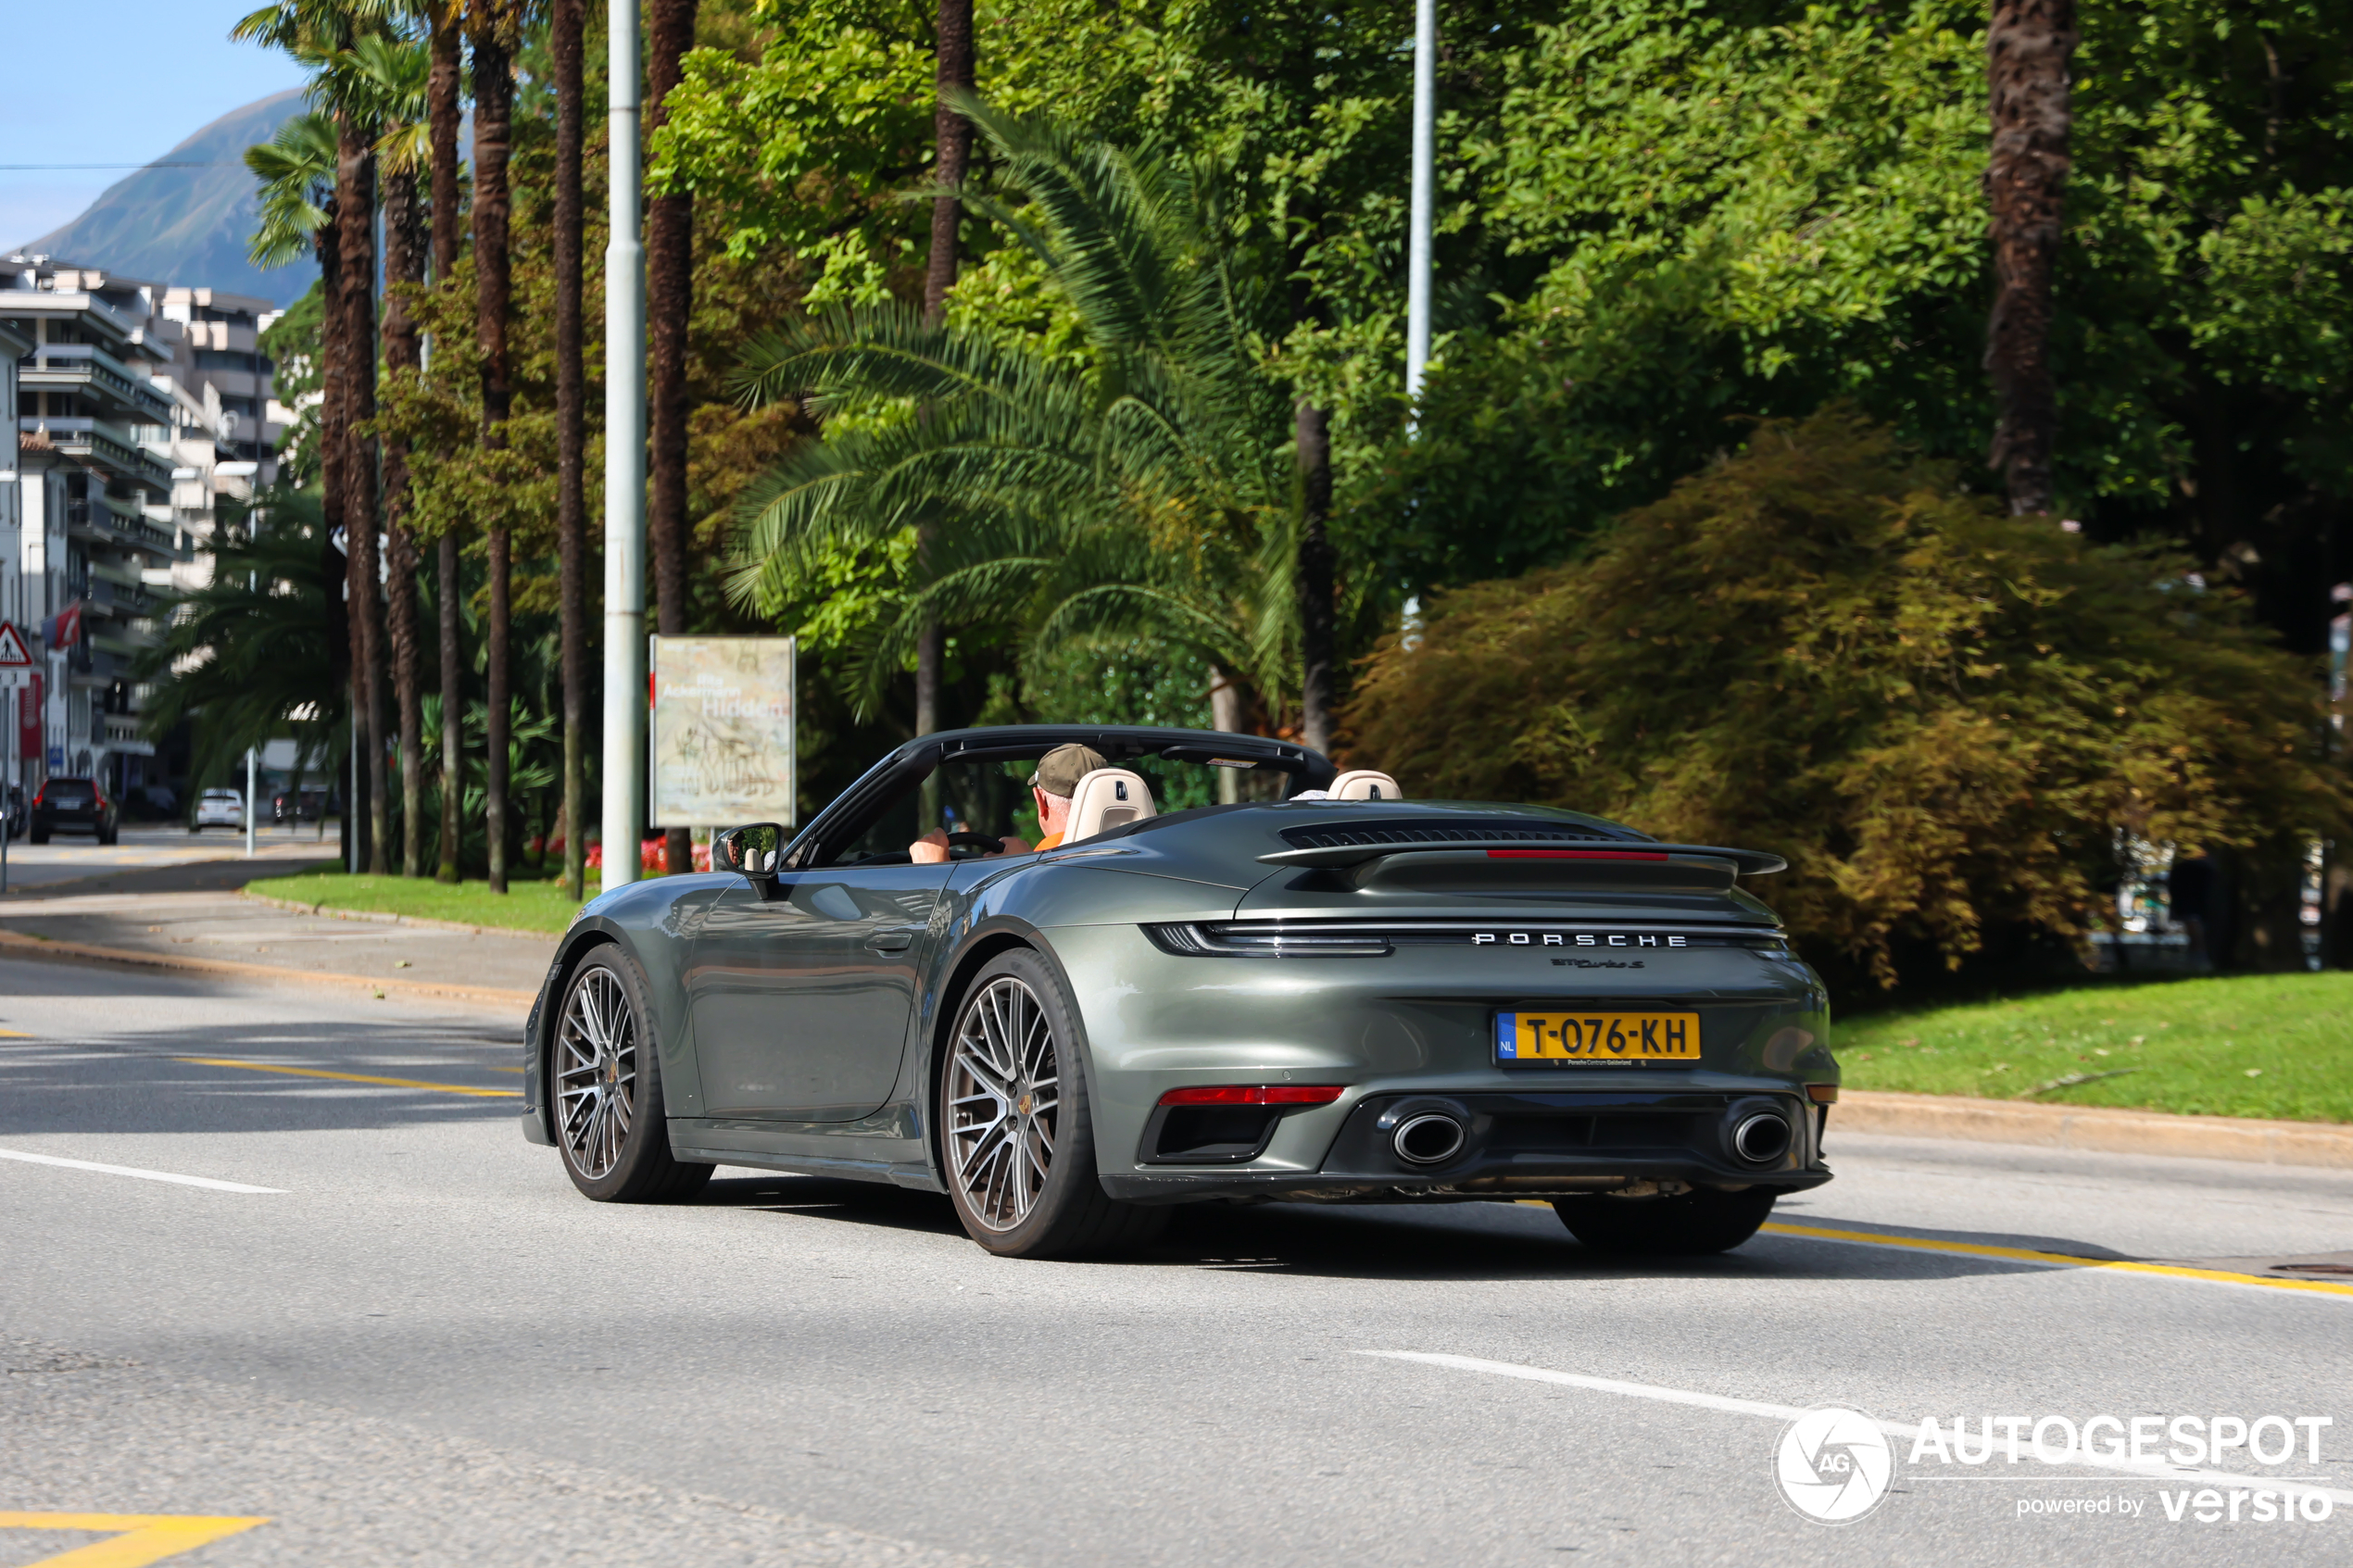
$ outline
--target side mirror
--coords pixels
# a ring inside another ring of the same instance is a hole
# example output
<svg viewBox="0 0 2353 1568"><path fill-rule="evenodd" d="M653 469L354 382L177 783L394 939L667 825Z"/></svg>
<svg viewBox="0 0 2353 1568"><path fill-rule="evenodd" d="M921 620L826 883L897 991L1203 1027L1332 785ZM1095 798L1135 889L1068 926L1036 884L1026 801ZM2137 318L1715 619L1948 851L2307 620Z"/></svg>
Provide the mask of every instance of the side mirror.
<svg viewBox="0 0 2353 1568"><path fill-rule="evenodd" d="M712 869L745 875L758 886L772 883L780 867L781 856L789 837L786 829L777 823L756 823L726 829L713 836L711 850Z"/></svg>

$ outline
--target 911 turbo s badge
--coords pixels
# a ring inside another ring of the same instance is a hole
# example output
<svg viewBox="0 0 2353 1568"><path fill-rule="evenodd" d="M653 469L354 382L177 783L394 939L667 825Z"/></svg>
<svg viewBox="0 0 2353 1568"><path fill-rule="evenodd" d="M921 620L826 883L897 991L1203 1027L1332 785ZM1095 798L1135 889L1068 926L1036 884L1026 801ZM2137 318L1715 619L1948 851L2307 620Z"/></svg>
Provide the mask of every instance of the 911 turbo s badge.
<svg viewBox="0 0 2353 1568"><path fill-rule="evenodd" d="M1593 947L1662 947L1681 948L1689 945L1684 936L1643 934L1607 934L1510 932L1506 933L1473 933L1470 939L1473 945L1500 944L1516 946Z"/></svg>

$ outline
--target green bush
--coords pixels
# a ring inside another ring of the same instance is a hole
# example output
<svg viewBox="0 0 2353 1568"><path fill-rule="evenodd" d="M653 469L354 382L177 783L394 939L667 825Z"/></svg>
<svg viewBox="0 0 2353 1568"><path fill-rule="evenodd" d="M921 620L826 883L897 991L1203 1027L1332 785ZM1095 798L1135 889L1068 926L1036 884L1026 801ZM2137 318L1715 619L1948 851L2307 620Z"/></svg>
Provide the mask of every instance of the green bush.
<svg viewBox="0 0 2353 1568"><path fill-rule="evenodd" d="M2080 944L2090 929L2122 834L2206 847L2276 845L2283 835L2341 832L2353 798L2321 750L2326 717L2318 674L2254 625L2237 595L2199 584L2187 559L2156 548L2093 546L2045 520L2008 518L1959 491L1949 467L1919 460L1851 409L1833 408L1804 420L1762 424L1744 449L1616 521L1579 560L1512 580L1477 583L1437 598L1416 634L1388 639L1367 660L1345 722L1355 759L1388 768L1419 796L1550 802L1622 819L1671 840L1743 845L1786 854L1792 869L1762 887L1809 954L1893 985L1901 955L1923 949L1955 968L1999 925Z"/></svg>

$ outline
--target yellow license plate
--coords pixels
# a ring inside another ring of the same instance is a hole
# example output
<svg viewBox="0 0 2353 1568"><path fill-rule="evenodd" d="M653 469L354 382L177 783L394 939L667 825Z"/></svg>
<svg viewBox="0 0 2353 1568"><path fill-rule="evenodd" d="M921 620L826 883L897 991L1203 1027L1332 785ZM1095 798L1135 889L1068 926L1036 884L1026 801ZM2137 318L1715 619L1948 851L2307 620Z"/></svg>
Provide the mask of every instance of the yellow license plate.
<svg viewBox="0 0 2353 1568"><path fill-rule="evenodd" d="M1692 1013L1519 1011L1495 1014L1495 1047L1499 1062L1548 1060L1632 1064L1657 1061L1696 1061L1701 1056L1699 1015Z"/></svg>

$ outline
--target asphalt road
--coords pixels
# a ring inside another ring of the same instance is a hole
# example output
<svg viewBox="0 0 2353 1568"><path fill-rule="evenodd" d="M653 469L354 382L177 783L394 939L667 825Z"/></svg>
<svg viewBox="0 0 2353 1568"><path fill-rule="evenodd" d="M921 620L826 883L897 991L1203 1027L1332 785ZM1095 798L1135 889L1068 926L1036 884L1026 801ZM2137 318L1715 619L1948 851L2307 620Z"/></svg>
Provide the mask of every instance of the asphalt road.
<svg viewBox="0 0 2353 1568"><path fill-rule="evenodd" d="M165 867L218 866L226 874L245 864L244 831L215 827L193 834L182 824L122 823L115 846L103 846L85 834L58 832L44 845L34 846L22 836L7 845L7 887L10 894L46 889ZM256 834L256 868L273 874L309 861L333 862L341 853L338 825L329 822L322 840L317 824L262 826ZM227 876L189 880L189 885L232 885L246 878Z"/></svg>
<svg viewBox="0 0 2353 1568"><path fill-rule="evenodd" d="M592 1206L514 1128L512 1020L299 989L256 990L92 967L0 960L0 1568L31 1562L132 1526L77 1514L267 1520L168 1559L172 1564L1213 1564L1687 1562L2345 1562L2353 1540L2353 1293L2207 1278L2206 1263L2327 1282L2271 1262L2353 1260L2353 1173L1831 1136L1838 1181L1781 1209L1775 1230L1725 1258L1634 1266L1592 1256L1537 1206L1191 1210L1167 1243L1128 1260L1038 1264L990 1260L960 1236L941 1198L727 1170L696 1203L673 1209ZM2299 1479L2331 1518L2258 1521L2255 1486L2035 1461L1940 1464L1894 1438L1893 1483L1875 1511L1839 1528L1801 1518L1775 1482L1788 1408L1829 1403L1900 1426L1989 1416L2307 1418L2320 1454L2262 1466L2241 1449L2200 1462L2249 1476ZM2017 1252L2186 1262L2173 1271L2051 1264ZM197 1185L21 1159L29 1154L232 1185Z"/></svg>

